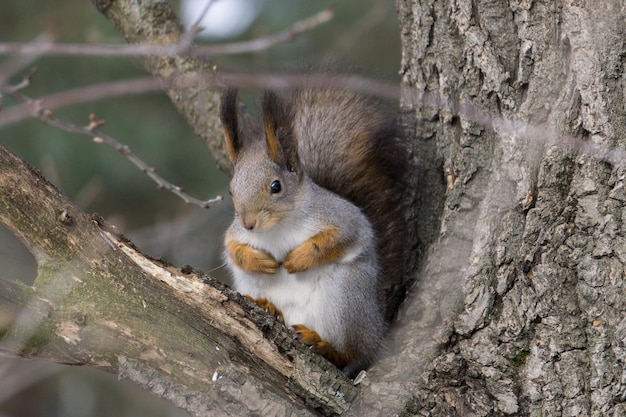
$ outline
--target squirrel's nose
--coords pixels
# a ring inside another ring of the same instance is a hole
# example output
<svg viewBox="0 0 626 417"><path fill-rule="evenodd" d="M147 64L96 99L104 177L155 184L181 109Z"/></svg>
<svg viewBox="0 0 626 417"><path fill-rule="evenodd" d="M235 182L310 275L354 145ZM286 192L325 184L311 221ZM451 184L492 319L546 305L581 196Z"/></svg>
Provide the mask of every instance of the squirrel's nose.
<svg viewBox="0 0 626 417"><path fill-rule="evenodd" d="M255 228L256 224L256 219L244 216L243 215L241 219L243 227L248 230L252 230Z"/></svg>

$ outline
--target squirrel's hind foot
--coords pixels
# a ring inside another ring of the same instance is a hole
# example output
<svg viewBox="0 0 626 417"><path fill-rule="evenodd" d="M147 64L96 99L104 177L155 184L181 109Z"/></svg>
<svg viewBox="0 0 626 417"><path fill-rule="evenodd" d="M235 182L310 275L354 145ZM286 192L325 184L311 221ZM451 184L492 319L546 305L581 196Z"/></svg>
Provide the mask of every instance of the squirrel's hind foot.
<svg viewBox="0 0 626 417"><path fill-rule="evenodd" d="M255 298L248 295L244 295L248 300L256 304L263 309L272 316L278 321L283 324L285 324L284 317L282 311L272 303L272 302L265 298Z"/></svg>
<svg viewBox="0 0 626 417"><path fill-rule="evenodd" d="M295 331L300 341L304 344L311 347L314 352L323 356L341 370L353 360L347 353L336 351L329 342L321 338L321 336L315 331L302 324L291 326Z"/></svg>

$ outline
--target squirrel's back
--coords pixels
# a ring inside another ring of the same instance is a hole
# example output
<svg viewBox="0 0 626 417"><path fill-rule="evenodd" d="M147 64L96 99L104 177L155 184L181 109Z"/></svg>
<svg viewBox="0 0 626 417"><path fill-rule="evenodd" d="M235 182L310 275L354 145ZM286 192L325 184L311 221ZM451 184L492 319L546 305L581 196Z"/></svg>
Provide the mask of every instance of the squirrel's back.
<svg viewBox="0 0 626 417"><path fill-rule="evenodd" d="M381 270L380 284L385 293L382 297L384 302L386 320L391 321L405 293L402 283L408 250L403 208L400 203L404 187L403 175L406 171L407 157L400 140L397 118L398 109L382 101L346 90L320 89L296 89L283 94L283 99L293 111L293 132L298 144L298 152L304 172L317 184L346 198L361 208L372 223L377 239Z"/></svg>

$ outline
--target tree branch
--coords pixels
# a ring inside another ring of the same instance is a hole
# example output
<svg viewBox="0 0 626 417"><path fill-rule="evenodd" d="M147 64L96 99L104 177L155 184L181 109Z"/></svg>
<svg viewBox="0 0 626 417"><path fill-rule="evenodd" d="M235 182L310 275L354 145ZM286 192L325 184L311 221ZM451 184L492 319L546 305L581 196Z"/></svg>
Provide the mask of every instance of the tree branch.
<svg viewBox="0 0 626 417"><path fill-rule="evenodd" d="M247 41L228 43L217 45L192 45L193 38L189 40L187 34L193 32L185 32L184 38L178 44L165 46L149 44L125 45L69 44L55 43L47 41L28 43L22 43L0 42L0 55L69 55L127 57L133 57L157 55L163 57L173 57L181 55L188 55L197 57L248 53L264 51L278 44L291 41L301 34L331 20L334 16L334 9L327 8L312 16L296 22L287 29L269 36Z"/></svg>
<svg viewBox="0 0 626 417"><path fill-rule="evenodd" d="M295 340L291 332L237 294L211 279L191 271L186 274L170 266L148 259L113 231L83 213L33 168L0 146L0 221L22 239L37 259L39 271L33 287L2 281L0 305L0 351L26 357L44 358L52 361L93 367L120 374L138 381L159 371L159 383L167 385L169 394L178 393L173 401L195 416L210 407L218 407L217 397L223 398L222 391L237 390L242 394L236 399L232 397L232 408L248 409L248 402L291 404L295 400L303 407L319 408L326 413L342 413L357 393L352 383L338 370Z"/></svg>
<svg viewBox="0 0 626 417"><path fill-rule="evenodd" d="M43 106L42 100L34 100L24 95L15 88L6 88L0 84L0 92L4 92L10 94L14 97L30 110L33 116L37 118L42 122L70 133L75 133L89 136L96 143L109 145L115 149L152 180L156 183L158 188L168 190L180 198L186 203L195 205L202 208L210 208L212 204L223 200L220 195L208 200L200 200L187 194L182 187L177 186L166 180L158 174L154 168L148 165L135 154L128 146L123 144L111 136L97 130L96 129L104 125L104 120L97 119L94 114L90 114L89 119L89 124L86 126L78 126L58 119L49 108Z"/></svg>
<svg viewBox="0 0 626 417"><path fill-rule="evenodd" d="M209 62L192 56L167 56L151 55L143 58L143 66L156 78L171 80L164 89L172 102L199 137L203 139L210 152L216 160L220 169L228 173L232 169L223 144L221 126L218 115L219 99L221 82L216 78L217 68ZM160 0L144 2L138 2L130 0L113 1L105 0L92 0L95 6L116 28L128 43L136 45L149 45L165 47L172 47L180 44L183 35L179 21L174 11L166 1ZM188 83L188 79L194 79L195 83Z"/></svg>
<svg viewBox="0 0 626 417"><path fill-rule="evenodd" d="M34 116L32 102L40 102L42 106L51 111L60 108L78 104L97 101L109 98L160 91L163 86L163 81L152 77L140 77L142 78L129 79L105 82L63 91L35 99L18 106L11 107L0 112L0 126L4 126L12 123L15 123ZM3 88L1 81L0 88Z"/></svg>
<svg viewBox="0 0 626 417"><path fill-rule="evenodd" d="M310 88L321 87L347 89L367 94L394 99L398 99L400 95L400 90L397 85L353 74L337 74L329 73L305 74L268 74L223 73L218 76L223 84L236 87L273 88L277 89L297 87ZM169 80L149 77L138 78L110 81L76 88L36 98L31 100L42 104L47 110L52 110L73 105L129 95L159 91L169 85ZM0 112L0 126L19 122L30 117L34 117L32 102L28 102L21 105L5 109ZM437 101L423 98L424 105L441 106ZM192 77L184 77L189 87L193 86L197 81ZM483 124L492 122L489 118ZM480 123L484 120L475 120Z"/></svg>

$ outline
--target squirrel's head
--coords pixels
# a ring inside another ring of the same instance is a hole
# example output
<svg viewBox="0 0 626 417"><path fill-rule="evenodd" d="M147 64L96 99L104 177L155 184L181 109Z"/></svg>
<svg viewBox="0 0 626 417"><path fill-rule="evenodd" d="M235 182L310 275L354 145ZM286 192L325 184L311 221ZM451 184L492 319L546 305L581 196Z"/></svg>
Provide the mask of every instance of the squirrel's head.
<svg viewBox="0 0 626 417"><path fill-rule="evenodd" d="M296 138L293 137L291 112L274 92L266 91L262 96L263 133L243 135L238 127L237 104L237 89L228 88L222 97L221 106L221 119L225 134L227 151L234 166L234 173L230 185L235 210L244 228L251 231L266 231L291 215L300 201L303 175L298 157Z"/></svg>

